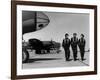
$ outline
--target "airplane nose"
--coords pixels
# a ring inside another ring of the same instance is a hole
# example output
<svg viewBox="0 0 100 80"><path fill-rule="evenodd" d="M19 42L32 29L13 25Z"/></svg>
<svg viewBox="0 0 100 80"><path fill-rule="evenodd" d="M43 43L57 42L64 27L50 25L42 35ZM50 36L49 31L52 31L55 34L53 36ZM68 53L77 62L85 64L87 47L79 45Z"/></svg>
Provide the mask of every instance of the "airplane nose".
<svg viewBox="0 0 100 80"><path fill-rule="evenodd" d="M50 21L47 15L46 16L43 12L33 11L22 11L22 29L23 27L22 31L23 29L22 34L23 34L27 33L32 32L43 29L45 27L49 24Z"/></svg>

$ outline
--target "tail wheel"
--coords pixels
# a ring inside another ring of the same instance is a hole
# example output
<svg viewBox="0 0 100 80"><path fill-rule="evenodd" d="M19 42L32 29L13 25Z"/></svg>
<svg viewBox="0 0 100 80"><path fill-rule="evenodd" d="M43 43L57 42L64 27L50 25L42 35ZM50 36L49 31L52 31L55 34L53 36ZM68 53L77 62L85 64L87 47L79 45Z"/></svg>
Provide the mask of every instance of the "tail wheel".
<svg viewBox="0 0 100 80"><path fill-rule="evenodd" d="M22 62L25 63L27 62L29 58L29 54L28 51L24 50L23 52L22 50Z"/></svg>

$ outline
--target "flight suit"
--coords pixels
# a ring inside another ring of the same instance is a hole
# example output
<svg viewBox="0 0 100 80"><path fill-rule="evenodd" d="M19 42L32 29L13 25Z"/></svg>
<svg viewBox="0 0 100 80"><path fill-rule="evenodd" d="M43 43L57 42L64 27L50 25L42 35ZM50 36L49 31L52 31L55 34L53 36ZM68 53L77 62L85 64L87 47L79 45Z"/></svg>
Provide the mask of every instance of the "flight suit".
<svg viewBox="0 0 100 80"><path fill-rule="evenodd" d="M80 38L78 44L80 51L81 59L84 60L85 48L85 46L86 42L84 38Z"/></svg>
<svg viewBox="0 0 100 80"><path fill-rule="evenodd" d="M63 49L64 47L66 61L68 61L70 57L70 39L69 38L65 38L64 40L63 38L63 44L62 42Z"/></svg>
<svg viewBox="0 0 100 80"><path fill-rule="evenodd" d="M71 40L71 45L73 53L74 60L77 60L77 51L78 39L77 37L72 37Z"/></svg>

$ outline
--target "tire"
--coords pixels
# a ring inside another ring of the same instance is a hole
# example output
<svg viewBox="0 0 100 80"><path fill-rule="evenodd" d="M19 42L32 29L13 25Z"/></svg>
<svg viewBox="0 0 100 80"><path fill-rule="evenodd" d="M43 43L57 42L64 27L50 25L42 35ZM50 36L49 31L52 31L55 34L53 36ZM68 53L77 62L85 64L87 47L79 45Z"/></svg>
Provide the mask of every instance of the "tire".
<svg viewBox="0 0 100 80"><path fill-rule="evenodd" d="M23 50L22 55L22 63L26 63L27 62L29 58L29 54L27 50Z"/></svg>

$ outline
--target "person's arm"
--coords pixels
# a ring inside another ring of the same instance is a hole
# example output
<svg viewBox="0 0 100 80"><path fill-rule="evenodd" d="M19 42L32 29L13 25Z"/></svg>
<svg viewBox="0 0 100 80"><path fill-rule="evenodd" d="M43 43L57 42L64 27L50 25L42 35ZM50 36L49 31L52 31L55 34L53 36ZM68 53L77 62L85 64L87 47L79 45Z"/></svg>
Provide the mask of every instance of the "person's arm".
<svg viewBox="0 0 100 80"><path fill-rule="evenodd" d="M78 45L80 45L80 38L78 41Z"/></svg>
<svg viewBox="0 0 100 80"><path fill-rule="evenodd" d="M80 38L78 41L78 46L80 49Z"/></svg>
<svg viewBox="0 0 100 80"><path fill-rule="evenodd" d="M84 38L84 48L86 44L86 40Z"/></svg>
<svg viewBox="0 0 100 80"><path fill-rule="evenodd" d="M79 39L77 37L77 45L79 43Z"/></svg>

